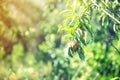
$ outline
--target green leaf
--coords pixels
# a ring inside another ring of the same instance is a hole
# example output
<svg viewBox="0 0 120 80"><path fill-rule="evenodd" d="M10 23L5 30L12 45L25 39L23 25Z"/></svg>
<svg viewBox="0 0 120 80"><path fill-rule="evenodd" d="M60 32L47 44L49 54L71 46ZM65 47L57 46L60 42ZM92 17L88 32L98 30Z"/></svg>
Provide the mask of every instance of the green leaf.
<svg viewBox="0 0 120 80"><path fill-rule="evenodd" d="M81 46L79 46L78 51L79 58L83 61L85 59L84 52Z"/></svg>
<svg viewBox="0 0 120 80"><path fill-rule="evenodd" d="M66 16L63 21L63 23L64 23L69 20L73 20L71 19L74 18L74 15L68 15L70 16Z"/></svg>
<svg viewBox="0 0 120 80"><path fill-rule="evenodd" d="M120 26L119 28L120 25L115 24L113 25L113 29L116 33L119 32L120 32Z"/></svg>
<svg viewBox="0 0 120 80"><path fill-rule="evenodd" d="M80 37L82 38L80 39L82 43L82 44L86 45L84 38Z"/></svg>
<svg viewBox="0 0 120 80"><path fill-rule="evenodd" d="M91 32L93 32L91 26L90 28L90 24L89 26L85 26L86 29L88 33L89 31L90 36L93 37L93 33Z"/></svg>
<svg viewBox="0 0 120 80"><path fill-rule="evenodd" d="M82 42L82 44L86 45L85 41L82 35L84 34L80 33L80 30L77 30L75 34L76 35L76 39L78 42Z"/></svg>
<svg viewBox="0 0 120 80"><path fill-rule="evenodd" d="M108 16L102 16L100 20L102 22L100 22L102 27L107 28L107 27L109 24L109 20Z"/></svg>
<svg viewBox="0 0 120 80"><path fill-rule="evenodd" d="M73 57L71 48L68 48L68 55L71 57Z"/></svg>

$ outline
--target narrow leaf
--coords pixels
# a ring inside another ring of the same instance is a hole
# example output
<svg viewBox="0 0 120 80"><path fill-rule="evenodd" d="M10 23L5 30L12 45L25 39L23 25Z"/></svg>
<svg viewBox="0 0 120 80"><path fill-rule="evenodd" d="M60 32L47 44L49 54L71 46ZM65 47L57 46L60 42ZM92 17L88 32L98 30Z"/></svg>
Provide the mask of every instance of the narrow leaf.
<svg viewBox="0 0 120 80"><path fill-rule="evenodd" d="M83 61L85 59L84 52L82 48L83 47L79 47L78 52L79 58Z"/></svg>
<svg viewBox="0 0 120 80"><path fill-rule="evenodd" d="M71 48L68 48L68 55L71 57L73 57Z"/></svg>

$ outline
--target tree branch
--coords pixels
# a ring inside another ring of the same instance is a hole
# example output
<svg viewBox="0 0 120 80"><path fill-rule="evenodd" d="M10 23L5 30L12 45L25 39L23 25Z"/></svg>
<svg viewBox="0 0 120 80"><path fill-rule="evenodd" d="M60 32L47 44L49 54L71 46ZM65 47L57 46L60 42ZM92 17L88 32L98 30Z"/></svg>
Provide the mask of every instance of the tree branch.
<svg viewBox="0 0 120 80"><path fill-rule="evenodd" d="M120 24L120 21L118 20L109 13L106 11L93 0L91 0L93 4L97 7L107 15L119 24Z"/></svg>

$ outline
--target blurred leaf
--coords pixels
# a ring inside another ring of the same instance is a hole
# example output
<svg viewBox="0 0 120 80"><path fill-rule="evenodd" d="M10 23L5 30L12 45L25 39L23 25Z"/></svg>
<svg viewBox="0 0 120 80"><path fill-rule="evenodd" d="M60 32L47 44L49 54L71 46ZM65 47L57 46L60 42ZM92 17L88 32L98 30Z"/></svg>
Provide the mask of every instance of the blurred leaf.
<svg viewBox="0 0 120 80"><path fill-rule="evenodd" d="M64 11L60 12L60 15L67 14L72 14L74 12L71 10L62 10Z"/></svg>
<svg viewBox="0 0 120 80"><path fill-rule="evenodd" d="M85 59L84 52L81 46L78 47L78 53L79 57L83 62Z"/></svg>
<svg viewBox="0 0 120 80"><path fill-rule="evenodd" d="M84 37L84 31L83 31L79 29L77 29L75 33L76 33L75 36L76 34L76 39L78 42L79 43L83 42L81 43L85 45L86 45ZM81 31L81 32L80 33L80 31Z"/></svg>
<svg viewBox="0 0 120 80"><path fill-rule="evenodd" d="M72 55L73 53L71 49L72 48L68 48L68 54L71 58L72 57L74 56Z"/></svg>
<svg viewBox="0 0 120 80"><path fill-rule="evenodd" d="M113 26L113 30L117 33L119 33L120 31L120 25L118 24L114 24Z"/></svg>

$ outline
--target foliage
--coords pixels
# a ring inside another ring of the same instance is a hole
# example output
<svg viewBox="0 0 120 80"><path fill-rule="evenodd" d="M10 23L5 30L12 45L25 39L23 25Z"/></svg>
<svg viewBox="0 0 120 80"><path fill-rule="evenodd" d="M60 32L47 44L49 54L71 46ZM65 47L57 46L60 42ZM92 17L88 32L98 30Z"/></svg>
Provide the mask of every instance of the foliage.
<svg viewBox="0 0 120 80"><path fill-rule="evenodd" d="M115 68L115 66L120 66L119 64L113 65L113 62L116 62L115 63L120 60L117 57L118 56L119 58L120 51L119 52L120 47L118 45L120 41L120 37L119 35L120 31L119 26L120 28L120 14L119 16L120 11L118 8L120 7L119 3L120 2L116 0L112 1L108 0L103 1L87 0L68 0L68 2L66 5L66 9L61 12L62 15L65 16L64 21L63 19L63 24L59 26L59 31L63 30L65 33L66 31L65 38L68 38L67 41L70 41L75 40L77 43L78 44L77 49L73 50L72 49L71 47L68 47L68 55L72 57L74 57L71 55L75 52L78 54L81 60L84 60L85 57L83 56L86 54L86 58L87 57L89 56L88 52L89 52L87 48L88 48L89 45L91 49L94 57L94 59L92 60L87 61L87 59L85 59L85 61L93 67L94 67L95 70L98 70L99 74L100 75L104 75L109 77L102 77L104 79L109 79L116 76L119 76L119 72L120 72L119 68ZM115 59L115 55L116 56L116 60L114 60L109 57L109 56L113 54L114 55L114 59ZM89 62L89 61L93 61L94 64L95 61L97 65L91 64L93 62ZM113 68L114 66L114 70L112 72L111 68ZM105 72L104 74L104 70L106 70L109 72ZM99 79L100 77L95 77L95 79L97 78ZM115 70L114 74L111 73ZM113 49L111 50L111 46ZM97 69L97 67L99 68L101 69ZM97 46L98 44L99 46L99 47ZM115 71L119 70L118 71L118 72ZM94 43L94 48L93 46ZM114 51L112 51L113 50L114 48ZM97 56L97 60L96 58ZM96 76L98 76L97 74ZM67 37L66 36L67 34ZM109 66L111 67L108 67Z"/></svg>
<svg viewBox="0 0 120 80"><path fill-rule="evenodd" d="M120 78L120 62L119 58L120 58L119 52L120 48L120 33L119 28L120 24L119 23L120 17L119 0L102 0L104 1L95 0L95 4L93 0L34 0L22 0L18 1L14 0L7 0L9 1L0 0L0 58L0 80L115 80Z"/></svg>
<svg viewBox="0 0 120 80"><path fill-rule="evenodd" d="M102 39L102 40L104 40L99 42L103 43L107 44L109 40L110 44L112 44L113 39L119 39L119 29L120 21L116 20L120 18L119 16L120 16L118 13L117 15L115 11L118 11L119 2L115 1L107 1L109 2L99 1L98 3L93 0L89 1L90 0L83 1L76 1L68 0L68 5L66 5L66 8L68 8L60 13L66 16L65 17L63 21L63 25L61 26L59 26L59 30L63 30L66 31L68 36L67 37L71 40L76 40L79 45L78 47L83 48L81 47L90 43L92 42L90 41L94 41L96 42ZM78 54L81 54L80 58L82 59L85 57L82 57L84 54L83 50L78 50L80 49L77 50ZM98 37L98 34L100 34L101 37ZM113 15L109 14L110 11ZM101 36L101 33L105 33L103 34ZM87 1L87 3L85 2ZM107 12L108 10L109 12ZM69 51L70 53L70 50Z"/></svg>

